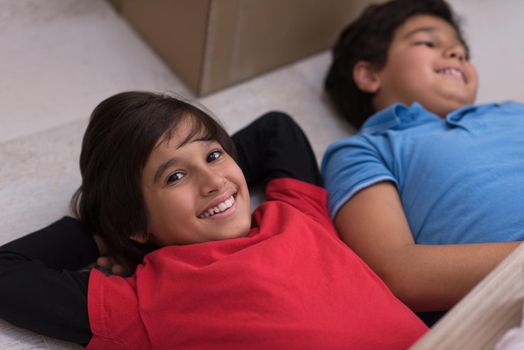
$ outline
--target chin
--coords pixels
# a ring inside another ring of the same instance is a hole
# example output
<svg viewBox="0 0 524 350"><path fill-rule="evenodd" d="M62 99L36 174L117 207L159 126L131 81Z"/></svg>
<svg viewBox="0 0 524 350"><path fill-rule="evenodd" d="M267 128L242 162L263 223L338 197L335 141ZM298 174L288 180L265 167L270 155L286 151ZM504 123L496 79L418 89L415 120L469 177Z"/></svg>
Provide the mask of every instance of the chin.
<svg viewBox="0 0 524 350"><path fill-rule="evenodd" d="M243 225L244 226L237 231L239 233L236 236L236 238L242 237L246 237L249 233L251 228L251 224L249 221L249 224Z"/></svg>
<svg viewBox="0 0 524 350"><path fill-rule="evenodd" d="M442 104L450 106L450 108L457 109L466 106L471 105L475 103L475 96L470 93L466 91L461 90L455 92L451 91L449 94L444 94Z"/></svg>
<svg viewBox="0 0 524 350"><path fill-rule="evenodd" d="M223 240L239 238L245 237L249 234L250 230L250 222L248 225L244 224L238 226L234 228L231 228L226 234L222 235L220 239L218 240Z"/></svg>
<svg viewBox="0 0 524 350"><path fill-rule="evenodd" d="M466 100L462 101L455 98L445 98L445 100L440 104L436 106L432 106L426 109L432 112L443 118L445 118L449 114L461 108L472 104L473 101Z"/></svg>

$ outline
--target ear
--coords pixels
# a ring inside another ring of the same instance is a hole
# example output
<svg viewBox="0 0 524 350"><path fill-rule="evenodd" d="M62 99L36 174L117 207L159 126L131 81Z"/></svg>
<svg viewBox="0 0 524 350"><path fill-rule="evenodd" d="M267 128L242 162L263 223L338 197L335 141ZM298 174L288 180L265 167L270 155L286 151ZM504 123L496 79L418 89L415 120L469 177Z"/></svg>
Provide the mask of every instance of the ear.
<svg viewBox="0 0 524 350"><path fill-rule="evenodd" d="M370 62L364 61L358 61L355 65L353 69L353 78L357 86L361 91L374 94L379 90L380 86L380 80L378 74L376 70Z"/></svg>
<svg viewBox="0 0 524 350"><path fill-rule="evenodd" d="M149 241L150 235L150 234L143 232L139 232L131 235L129 238L130 239L138 243L143 244L147 243Z"/></svg>

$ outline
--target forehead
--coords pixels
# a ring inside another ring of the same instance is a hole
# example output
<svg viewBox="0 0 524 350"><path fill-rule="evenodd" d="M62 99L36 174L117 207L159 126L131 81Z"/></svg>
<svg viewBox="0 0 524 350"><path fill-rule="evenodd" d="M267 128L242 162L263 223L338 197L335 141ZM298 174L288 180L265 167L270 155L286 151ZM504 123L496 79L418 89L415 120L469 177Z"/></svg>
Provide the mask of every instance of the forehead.
<svg viewBox="0 0 524 350"><path fill-rule="evenodd" d="M451 24L441 18L429 15L416 15L409 18L400 26L396 29L394 37L394 41L408 40L412 36L421 32L429 33L455 40L459 40L458 34Z"/></svg>
<svg viewBox="0 0 524 350"><path fill-rule="evenodd" d="M214 135L209 135L209 131L203 121L195 116L189 115L185 115L175 123L173 123L169 129L160 137L155 146L155 149L163 145L169 146L175 145L176 148L180 148L186 144L196 140L209 140Z"/></svg>
<svg viewBox="0 0 524 350"><path fill-rule="evenodd" d="M182 119L161 137L152 150L143 169L142 178L147 183L157 183L161 176L170 168L195 158L198 154L206 149L201 147L207 147L217 141L207 138L207 130L202 123L201 127L198 119L189 118Z"/></svg>

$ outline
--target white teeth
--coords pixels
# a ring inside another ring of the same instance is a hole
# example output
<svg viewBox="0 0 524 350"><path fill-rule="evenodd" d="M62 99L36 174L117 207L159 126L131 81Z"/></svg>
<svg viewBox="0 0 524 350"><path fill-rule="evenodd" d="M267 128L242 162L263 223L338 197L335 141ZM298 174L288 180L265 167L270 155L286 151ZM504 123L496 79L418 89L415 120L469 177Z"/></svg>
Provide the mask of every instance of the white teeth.
<svg viewBox="0 0 524 350"><path fill-rule="evenodd" d="M218 204L217 206L210 208L200 215L199 214L199 218L207 218L216 214L224 211L231 207L232 207L235 202L235 200L233 196L228 197L224 202Z"/></svg>
<svg viewBox="0 0 524 350"><path fill-rule="evenodd" d="M438 73L444 74L445 75L449 75L457 77L463 80L465 80L465 79L461 71L457 69L453 68L446 68L438 71Z"/></svg>

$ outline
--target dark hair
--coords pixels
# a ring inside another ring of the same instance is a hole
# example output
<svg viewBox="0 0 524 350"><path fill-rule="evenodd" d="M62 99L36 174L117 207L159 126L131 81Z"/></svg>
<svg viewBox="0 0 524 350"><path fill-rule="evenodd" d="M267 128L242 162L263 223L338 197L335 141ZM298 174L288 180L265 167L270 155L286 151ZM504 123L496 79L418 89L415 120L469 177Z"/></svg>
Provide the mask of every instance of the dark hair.
<svg viewBox="0 0 524 350"><path fill-rule="evenodd" d="M332 51L333 61L325 81L325 89L338 112L354 126L359 128L369 116L375 112L372 105L372 94L360 90L356 85L353 79L353 70L356 63L361 60L369 62L379 69L384 67L387 61L388 50L396 29L412 16L425 14L440 18L449 23L455 30L469 57L469 49L462 35L459 21L450 6L443 0L394 0L381 4L369 5L360 16L342 31Z"/></svg>
<svg viewBox="0 0 524 350"><path fill-rule="evenodd" d="M235 159L236 154L233 142L224 129L210 116L200 109L186 102L170 96L145 92L123 92L110 97L103 101L94 109L83 139L80 161L82 184L71 200L72 211L93 232L98 234L106 241L110 254L121 259L124 264L133 269L140 262L146 253L156 248L151 244L139 244L128 238L135 233L147 235L148 217L141 189L142 171L155 145L162 139L169 139L181 121L187 118L191 118L193 129L185 143L197 135L207 140L216 140Z"/></svg>

